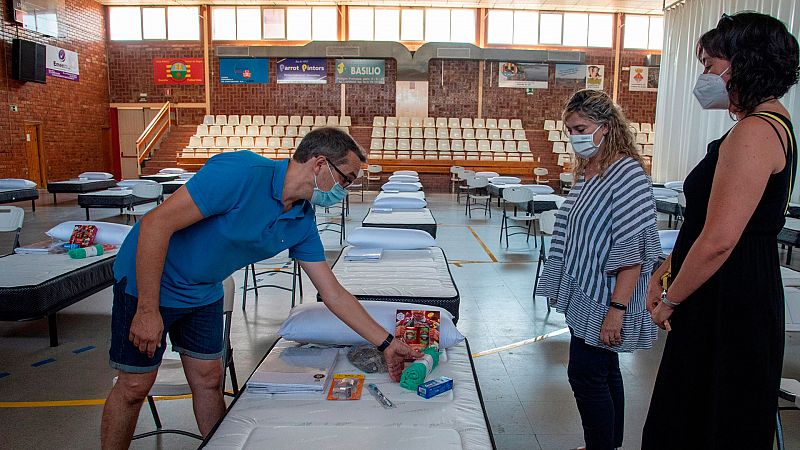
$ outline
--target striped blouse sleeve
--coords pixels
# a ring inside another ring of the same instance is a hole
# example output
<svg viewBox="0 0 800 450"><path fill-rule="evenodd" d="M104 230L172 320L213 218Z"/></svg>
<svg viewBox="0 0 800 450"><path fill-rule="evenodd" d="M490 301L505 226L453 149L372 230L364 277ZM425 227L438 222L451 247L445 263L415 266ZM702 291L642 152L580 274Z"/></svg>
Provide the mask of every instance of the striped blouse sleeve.
<svg viewBox="0 0 800 450"><path fill-rule="evenodd" d="M661 251L656 224L656 209L650 180L638 162L630 160L620 172L618 181L614 184L612 197L611 230L611 248L605 266L605 272L609 274L615 273L622 268L642 264L642 273L649 273Z"/></svg>

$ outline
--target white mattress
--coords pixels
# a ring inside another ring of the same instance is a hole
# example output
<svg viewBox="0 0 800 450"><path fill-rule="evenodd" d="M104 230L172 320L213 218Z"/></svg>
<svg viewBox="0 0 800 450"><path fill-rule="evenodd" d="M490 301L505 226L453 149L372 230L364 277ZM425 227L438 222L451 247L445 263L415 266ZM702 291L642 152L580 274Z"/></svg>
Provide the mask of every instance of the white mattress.
<svg viewBox="0 0 800 450"><path fill-rule="evenodd" d="M536 202L554 202L559 209L565 201L565 197L559 195L553 194L539 194L535 195L533 201Z"/></svg>
<svg viewBox="0 0 800 450"><path fill-rule="evenodd" d="M358 262L346 261L345 257L352 247L346 247L332 269L334 274L343 287L355 296L386 297L451 298L458 296L458 292L451 276L443 250L438 247L415 250L384 250L380 262Z"/></svg>
<svg viewBox="0 0 800 450"><path fill-rule="evenodd" d="M785 220L785 224L783 228L794 231L800 231L800 219L788 217L787 216Z"/></svg>
<svg viewBox="0 0 800 450"><path fill-rule="evenodd" d="M118 196L122 197L125 196L132 195L132 189L108 189L106 190L80 194L83 196L103 196L107 197L112 196Z"/></svg>
<svg viewBox="0 0 800 450"><path fill-rule="evenodd" d="M81 179L77 178L79 179L73 179L60 181L48 182L48 184L58 185L59 184L75 185L82 184L96 183L99 181L111 181L109 180L97 180Z"/></svg>
<svg viewBox="0 0 800 450"><path fill-rule="evenodd" d="M377 224L404 224L415 225L419 224L430 225L435 225L436 222L431 212L428 208L423 208L419 209L394 209L389 213L383 213L373 212L371 208L362 223Z"/></svg>
<svg viewBox="0 0 800 450"><path fill-rule="evenodd" d="M116 255L117 249L100 256L81 259L72 259L66 254L15 254L0 258L0 288L7 288L37 285L60 276L64 274Z"/></svg>
<svg viewBox="0 0 800 450"><path fill-rule="evenodd" d="M326 394L250 394L246 389L233 405L207 444L206 448L268 448L272 450L287 450L321 448L327 449L406 450L413 448L440 449L491 449L492 444L465 342L446 350L431 377L447 376L454 380L454 390L427 400L391 381L386 373L365 374L365 386L360 399L355 401L327 401ZM333 373L363 373L347 361L346 348L341 350ZM374 383L397 407L384 409L365 387L369 383ZM275 348L294 346L299 344L281 339Z"/></svg>
<svg viewBox="0 0 800 450"><path fill-rule="evenodd" d="M425 199L425 195L423 191L409 192L385 192L381 191L376 197L376 200L381 198L402 197Z"/></svg>

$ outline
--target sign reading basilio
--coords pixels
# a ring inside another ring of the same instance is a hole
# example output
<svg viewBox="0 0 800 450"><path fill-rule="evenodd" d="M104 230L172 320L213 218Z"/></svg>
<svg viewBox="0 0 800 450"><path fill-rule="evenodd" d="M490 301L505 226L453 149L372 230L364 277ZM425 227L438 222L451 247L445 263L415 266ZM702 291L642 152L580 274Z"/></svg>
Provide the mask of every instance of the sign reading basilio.
<svg viewBox="0 0 800 450"><path fill-rule="evenodd" d="M336 83L355 84L385 84L385 60L355 59L336 59L336 66L335 77Z"/></svg>

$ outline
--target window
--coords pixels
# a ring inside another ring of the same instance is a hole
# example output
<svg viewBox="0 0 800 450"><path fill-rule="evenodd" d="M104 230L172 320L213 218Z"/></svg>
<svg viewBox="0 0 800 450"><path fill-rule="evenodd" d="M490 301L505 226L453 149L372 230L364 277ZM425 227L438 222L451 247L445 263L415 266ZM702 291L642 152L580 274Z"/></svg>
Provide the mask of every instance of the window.
<svg viewBox="0 0 800 450"><path fill-rule="evenodd" d="M538 43L539 21L539 16L538 12L526 11L514 11L514 21L512 25L513 29L513 43L519 45L535 45Z"/></svg>
<svg viewBox="0 0 800 450"><path fill-rule="evenodd" d="M314 40L329 41L334 41L338 40L338 9L335 7L314 7L312 10L312 20L311 24L312 38Z"/></svg>
<svg viewBox="0 0 800 450"><path fill-rule="evenodd" d="M420 9L403 9L401 13L401 41L422 41L425 39L424 34L424 10Z"/></svg>
<svg viewBox="0 0 800 450"><path fill-rule="evenodd" d="M236 7L214 7L212 10L212 40L236 40Z"/></svg>
<svg viewBox="0 0 800 450"><path fill-rule="evenodd" d="M142 40L141 11L141 7L109 7L109 31L111 40Z"/></svg>
<svg viewBox="0 0 800 450"><path fill-rule="evenodd" d="M198 7L192 6L190 7L167 7L167 32L169 40L200 40L199 12ZM145 18L145 26L148 24ZM144 8L145 11L151 8Z"/></svg>
<svg viewBox="0 0 800 450"><path fill-rule="evenodd" d="M574 13L565 13L563 16L563 45L568 46L587 47L588 29L588 14Z"/></svg>
<svg viewBox="0 0 800 450"><path fill-rule="evenodd" d="M524 10L508 10L490 9L488 13L488 23L487 44L508 44L529 46L542 45L560 45L576 47L611 47L613 32L613 15L609 14L565 13L550 12L546 13Z"/></svg>
<svg viewBox="0 0 800 450"><path fill-rule="evenodd" d="M288 40L311 40L311 8L287 8L287 18L286 23Z"/></svg>
<svg viewBox="0 0 800 450"><path fill-rule="evenodd" d="M604 47L608 48L612 47L613 35L613 15L609 14L589 14L588 35L588 46L593 47Z"/></svg>
<svg viewBox="0 0 800 450"><path fill-rule="evenodd" d="M377 41L400 41L400 9L376 9L374 13L375 32L374 39Z"/></svg>
<svg viewBox="0 0 800 450"><path fill-rule="evenodd" d="M167 39L167 29L166 8L142 8L142 35L143 39L158 39L162 40Z"/></svg>
<svg viewBox="0 0 800 450"><path fill-rule="evenodd" d="M558 13L542 13L540 16L540 29L539 42L542 44L555 44L560 45L562 42L562 15Z"/></svg>
<svg viewBox="0 0 800 450"><path fill-rule="evenodd" d="M425 9L425 41L430 42L445 42L450 40L450 10L446 9Z"/></svg>
<svg viewBox="0 0 800 450"><path fill-rule="evenodd" d="M451 9L451 20L450 41L454 42L475 43L476 41L476 18L474 9Z"/></svg>
<svg viewBox="0 0 800 450"><path fill-rule="evenodd" d="M349 23L348 38L351 40L374 40L374 13L373 8L349 8Z"/></svg>
<svg viewBox="0 0 800 450"><path fill-rule="evenodd" d="M256 6L257 7L236 7L236 40L260 40L262 35L261 28L261 8Z"/></svg>
<svg viewBox="0 0 800 450"><path fill-rule="evenodd" d="M264 39L286 39L285 24L285 9L271 9L265 8L263 11L263 35Z"/></svg>
<svg viewBox="0 0 800 450"><path fill-rule="evenodd" d="M625 15L624 38L624 48L661 50L663 42L663 17L659 16Z"/></svg>

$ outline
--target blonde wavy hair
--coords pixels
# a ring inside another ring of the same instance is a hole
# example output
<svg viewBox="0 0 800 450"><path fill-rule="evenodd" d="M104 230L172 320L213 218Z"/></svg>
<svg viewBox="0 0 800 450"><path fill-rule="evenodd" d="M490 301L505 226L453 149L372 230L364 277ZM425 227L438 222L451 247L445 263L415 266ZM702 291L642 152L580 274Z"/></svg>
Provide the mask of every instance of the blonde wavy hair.
<svg viewBox="0 0 800 450"><path fill-rule="evenodd" d="M605 137L604 144L600 158L600 170L599 175L603 175L609 166L621 157L630 157L643 166L643 161L636 148L634 136L630 128L630 123L621 110L605 92L596 90L581 90L574 93L566 103L562 116L563 121L572 114L576 113L592 122L601 125L607 125L609 129ZM589 159L576 157L577 161L574 168L575 179L584 175Z"/></svg>

